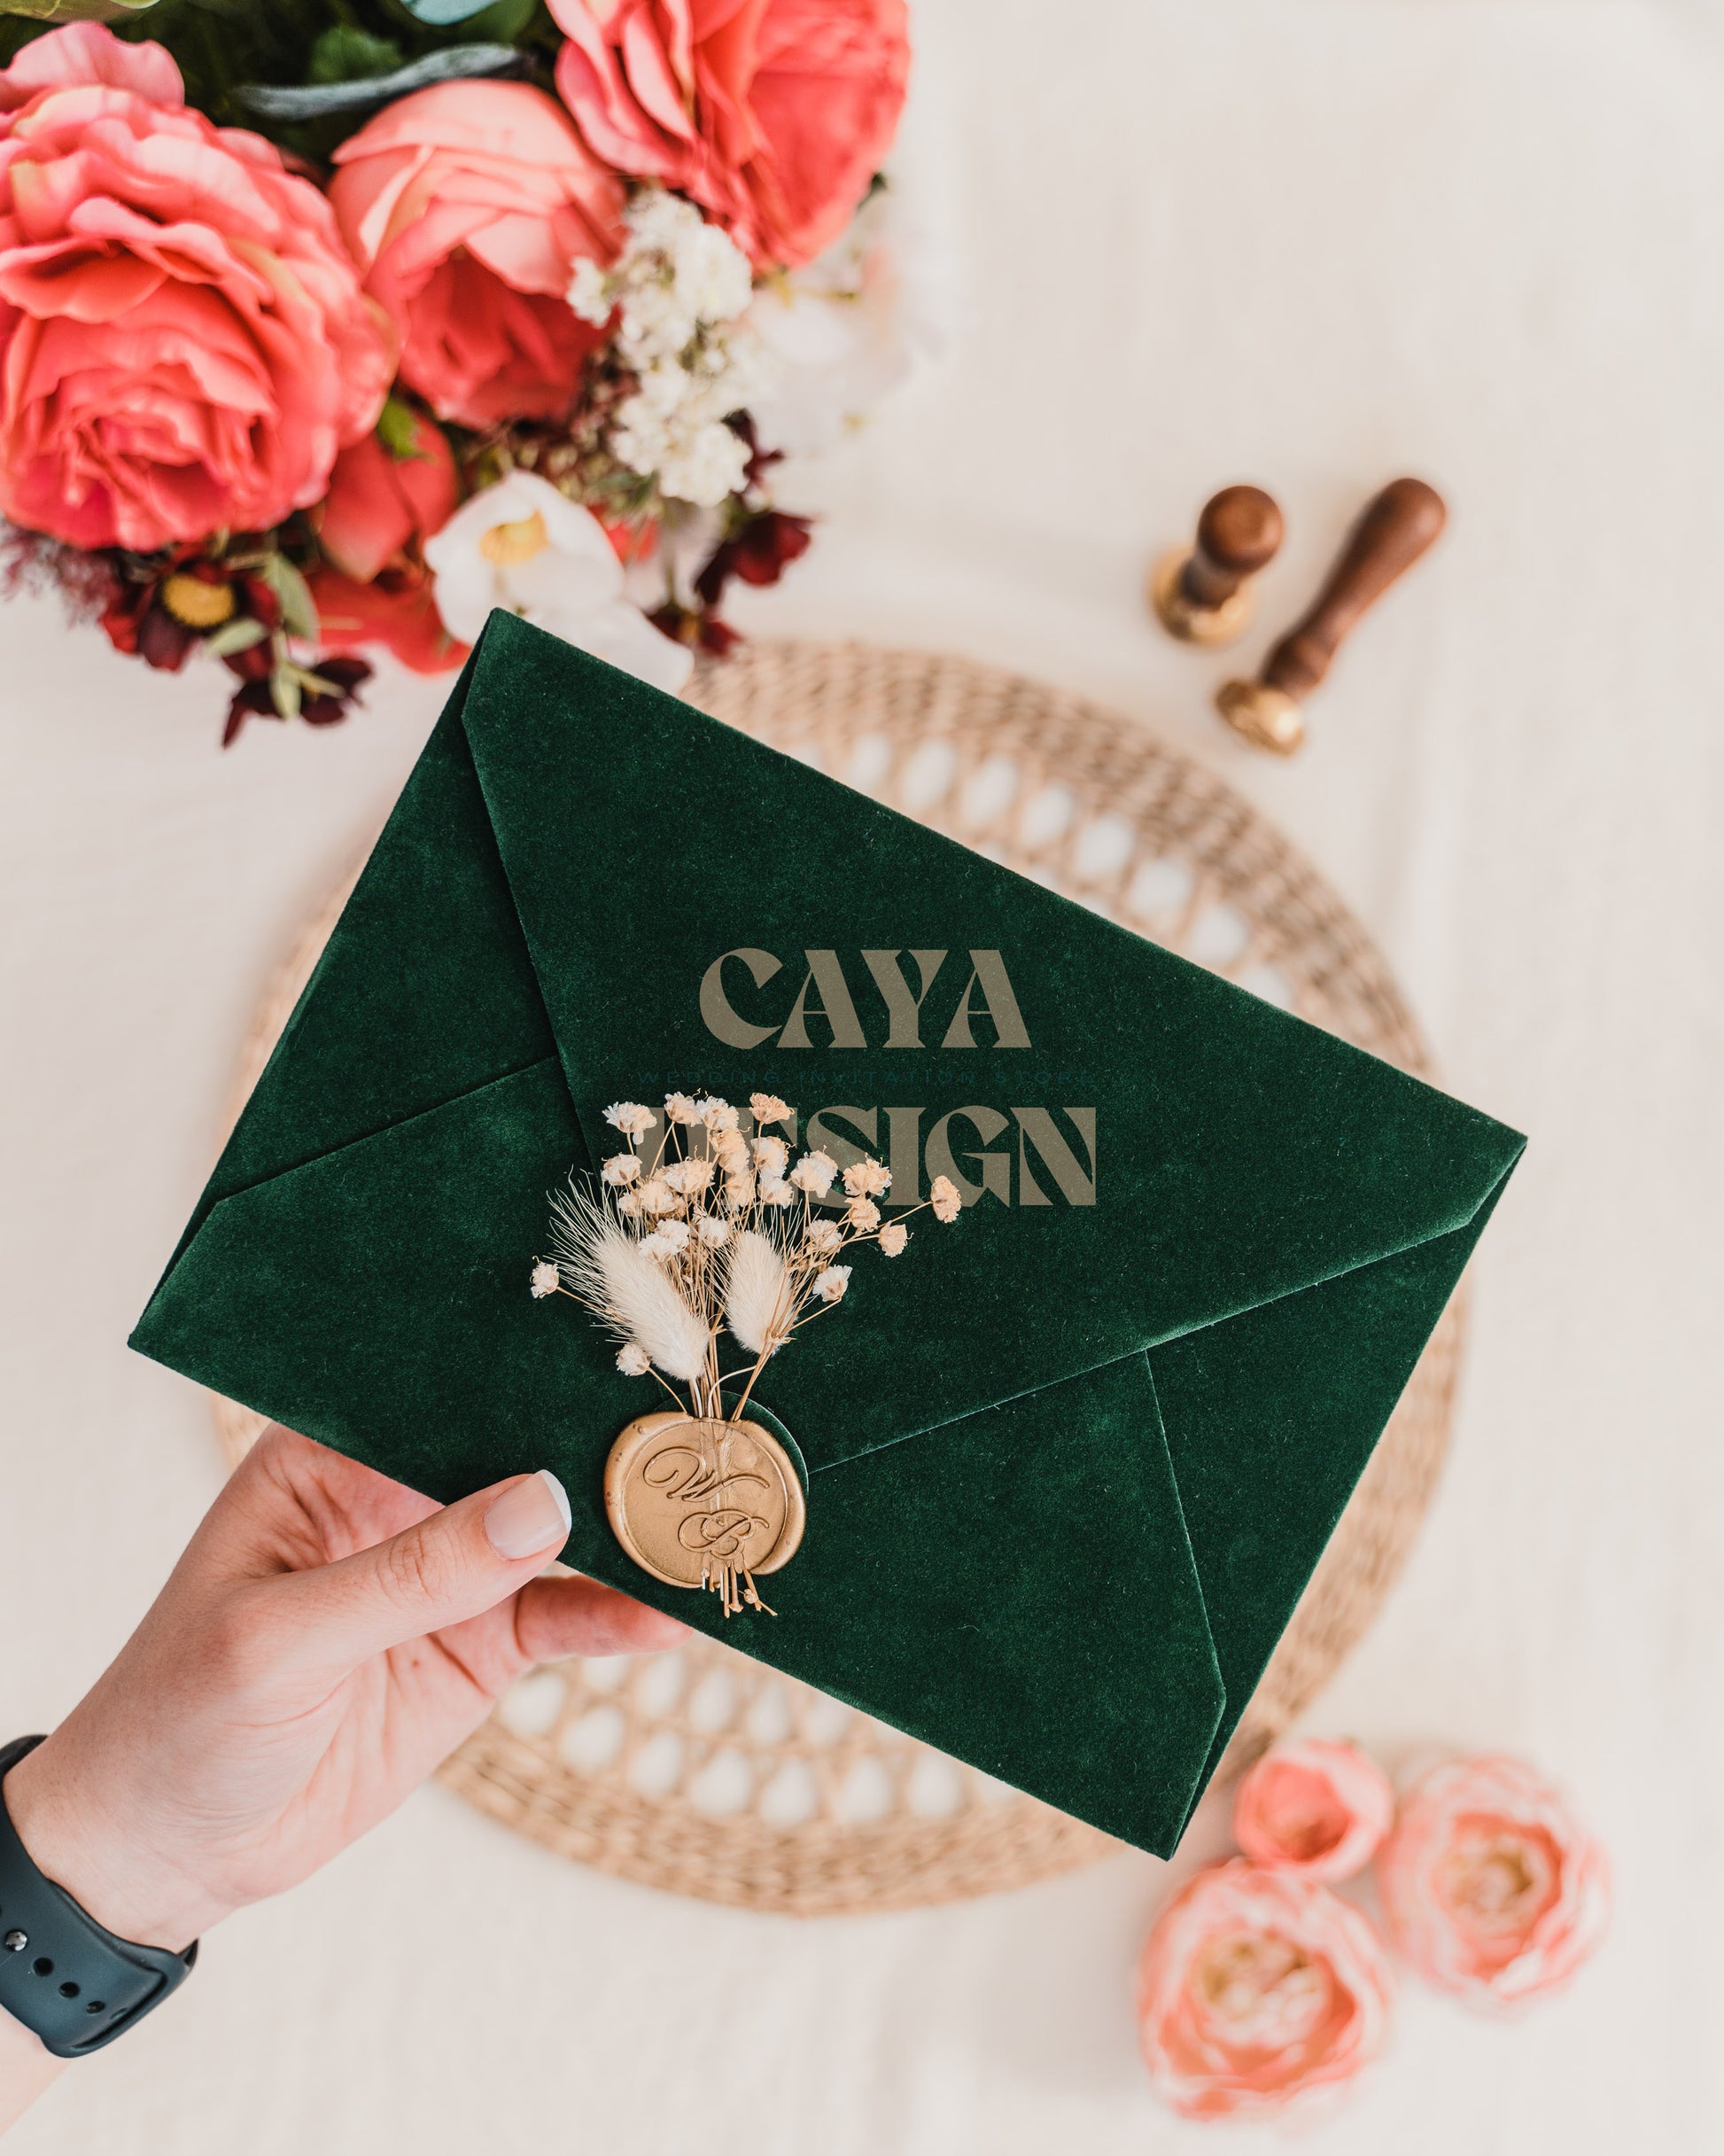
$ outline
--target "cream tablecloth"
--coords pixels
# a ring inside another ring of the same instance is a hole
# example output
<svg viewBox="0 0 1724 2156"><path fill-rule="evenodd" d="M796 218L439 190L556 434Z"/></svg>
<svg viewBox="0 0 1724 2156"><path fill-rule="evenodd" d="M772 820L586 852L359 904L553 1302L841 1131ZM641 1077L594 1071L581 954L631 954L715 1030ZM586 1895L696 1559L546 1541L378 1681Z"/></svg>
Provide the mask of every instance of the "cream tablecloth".
<svg viewBox="0 0 1724 2156"><path fill-rule="evenodd" d="M1314 2145L1351 2153L1718 2150L1724 1583L1716 1368L1720 1288L1720 748L1724 695L1724 58L1702 11L1576 1L916 1L920 62L901 167L951 273L949 355L801 493L832 511L815 552L751 624L956 649L1094 693L1209 760L1295 836L1382 939L1457 1090L1534 1136L1476 1266L1474 1334L1452 1464L1416 1555L1378 1626L1311 1718L1399 1755L1428 1742L1519 1750L1567 1782L1616 1853L1620 1907L1612 1944L1571 1996L1506 2030L1409 1989L1390 2057ZM15 2135L19 2156L451 2156L554 2146L603 2156L1131 2155L1204 2143L1153 2101L1134 2057L1128 1973L1168 1873L1131 1856L1025 1894L915 1915L796 1924L677 1902L565 1865L430 1791L307 1887L218 1934L186 1997L64 2082ZM200 1182L237 1041L271 965L400 785L440 700L438 686L391 677L365 716L330 736L260 726L220 755L215 680L152 675L27 603L0 612L0 938L4 938L0 1726L50 1724L141 1612L219 1478L204 1402L122 1342ZM1298 607L1363 494L1402 468L1429 474L1453 500L1450 536L1347 653L1296 764L1253 759L1206 712L1218 664L1175 650L1141 614L1142 570L1215 483L1249 474L1281 494L1291 539L1264 588L1266 628Z"/></svg>

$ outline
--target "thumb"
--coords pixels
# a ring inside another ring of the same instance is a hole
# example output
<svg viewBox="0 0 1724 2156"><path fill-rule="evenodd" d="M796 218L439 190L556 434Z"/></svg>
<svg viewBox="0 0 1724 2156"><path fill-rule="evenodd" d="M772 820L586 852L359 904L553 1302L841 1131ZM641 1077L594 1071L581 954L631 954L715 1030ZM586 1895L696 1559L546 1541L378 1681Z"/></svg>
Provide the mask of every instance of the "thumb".
<svg viewBox="0 0 1724 2156"><path fill-rule="evenodd" d="M542 1469L483 1491L431 1514L387 1540L323 1567L287 1576L276 1584L299 1598L300 1640L307 1649L352 1668L378 1652L476 1616L518 1590L557 1554L567 1540L572 1516L563 1484L548 1469Z"/></svg>

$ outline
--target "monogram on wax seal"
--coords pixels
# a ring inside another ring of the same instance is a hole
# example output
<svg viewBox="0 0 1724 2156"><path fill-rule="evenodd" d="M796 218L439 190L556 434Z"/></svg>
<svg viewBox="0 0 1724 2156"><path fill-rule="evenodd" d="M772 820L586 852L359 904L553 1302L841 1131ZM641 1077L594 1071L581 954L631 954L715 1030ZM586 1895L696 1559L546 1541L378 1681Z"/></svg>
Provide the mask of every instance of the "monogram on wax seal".
<svg viewBox="0 0 1724 2156"><path fill-rule="evenodd" d="M753 1576L772 1573L788 1562L801 1543L807 1515L800 1480L785 1451L770 1433L753 1420L698 1418L668 1409L638 1418L625 1428L608 1455L604 1499L612 1530L633 1561L656 1578L677 1587L717 1590L728 1615L746 1605L764 1610Z"/></svg>

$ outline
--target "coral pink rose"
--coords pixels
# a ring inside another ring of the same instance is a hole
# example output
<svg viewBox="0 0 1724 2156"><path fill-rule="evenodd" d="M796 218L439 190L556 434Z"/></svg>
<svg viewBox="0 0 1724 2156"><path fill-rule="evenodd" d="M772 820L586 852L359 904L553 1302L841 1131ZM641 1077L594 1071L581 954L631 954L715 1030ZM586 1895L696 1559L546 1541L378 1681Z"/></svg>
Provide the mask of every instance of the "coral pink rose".
<svg viewBox="0 0 1724 2156"><path fill-rule="evenodd" d="M414 414L411 447L398 456L372 432L347 448L336 461L326 498L312 516L323 555L341 573L367 583L415 541L436 533L454 510L457 488L454 461L447 438L434 424Z"/></svg>
<svg viewBox="0 0 1724 2156"><path fill-rule="evenodd" d="M1166 2103L1187 2117L1264 2116L1309 2105L1324 2090L1345 2085L1382 2048L1394 1989L1382 1944L1367 1919L1321 1885L1287 1872L1264 1870L1237 1859L1199 1873L1173 1901L1152 1931L1139 1965L1137 2000L1141 2044L1153 2083Z"/></svg>
<svg viewBox="0 0 1724 2156"><path fill-rule="evenodd" d="M450 634L437 610L431 576L423 568L390 567L368 582L356 580L333 569L318 569L308 580L319 617L319 646L326 652L352 655L377 645L389 650L400 662L414 672L431 675L450 670L462 663L470 648Z"/></svg>
<svg viewBox="0 0 1724 2156"><path fill-rule="evenodd" d="M1313 1880L1337 1881L1354 1876L1368 1863L1393 1824L1394 1808L1392 1786L1379 1768L1355 1745L1310 1739L1273 1749L1241 1779L1234 1802L1234 1835L1246 1856L1256 1864L1294 1871Z"/></svg>
<svg viewBox="0 0 1724 2156"><path fill-rule="evenodd" d="M366 282L401 331L400 378L447 420L478 428L505 418L561 418L574 401L582 362L603 333L575 315L565 299L577 261L610 261L620 242L623 190L616 176L588 152L555 99L527 84L465 80L430 87L391 104L338 150L330 199Z"/></svg>
<svg viewBox="0 0 1724 2156"><path fill-rule="evenodd" d="M363 295L326 200L313 184L287 174L273 145L184 109L178 68L159 45L124 43L95 25L77 24L32 41L0 76L0 513L84 549L116 545L148 551L221 529L264 530L322 495L338 452L375 422L392 370L386 323Z"/></svg>
<svg viewBox="0 0 1724 2156"><path fill-rule="evenodd" d="M909 51L905 0L549 0L550 12L568 37L556 65L556 86L589 147L620 171L685 192L733 236L757 265L803 265L838 237L869 187L895 134L906 88Z"/></svg>
<svg viewBox="0 0 1724 2156"><path fill-rule="evenodd" d="M1604 1851L1577 1822L1558 1793L1525 1765L1507 1757L1487 1755L1450 1763L1425 1776L1402 1803L1399 1823L1378 1858L1377 1880L1394 1943L1406 1960L1428 1981L1487 2011L1510 2010L1565 1984L1600 1944L1609 1919L1609 1869Z"/></svg>

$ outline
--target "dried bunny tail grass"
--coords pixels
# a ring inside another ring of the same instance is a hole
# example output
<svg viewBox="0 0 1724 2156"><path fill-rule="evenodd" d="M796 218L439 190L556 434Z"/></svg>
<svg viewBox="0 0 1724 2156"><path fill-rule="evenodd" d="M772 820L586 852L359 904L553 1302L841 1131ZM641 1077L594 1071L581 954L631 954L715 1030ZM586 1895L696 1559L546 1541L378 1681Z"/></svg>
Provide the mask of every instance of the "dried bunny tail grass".
<svg viewBox="0 0 1724 2156"><path fill-rule="evenodd" d="M570 1288L624 1343L637 1343L655 1365L671 1377L690 1382L705 1373L709 1343L708 1330L652 1257L645 1254L634 1236L617 1225L584 1189L573 1186L553 1197L553 1249Z"/></svg>
<svg viewBox="0 0 1724 2156"><path fill-rule="evenodd" d="M791 1298L786 1262L772 1239L755 1229L747 1229L733 1239L725 1279L725 1314L730 1330L746 1350L759 1357L777 1348L788 1335Z"/></svg>

